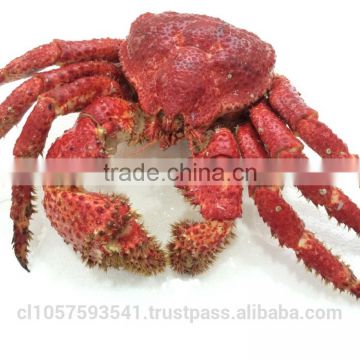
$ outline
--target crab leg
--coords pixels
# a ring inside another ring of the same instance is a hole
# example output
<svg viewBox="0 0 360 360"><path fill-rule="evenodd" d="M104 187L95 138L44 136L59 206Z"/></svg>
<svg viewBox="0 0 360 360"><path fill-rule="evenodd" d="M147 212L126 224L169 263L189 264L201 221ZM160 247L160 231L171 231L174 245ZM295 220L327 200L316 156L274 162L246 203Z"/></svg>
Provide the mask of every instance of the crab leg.
<svg viewBox="0 0 360 360"><path fill-rule="evenodd" d="M197 185L177 185L185 197L191 204L200 206L200 211L205 220L204 222L190 222L186 221L173 225L173 239L168 245L171 265L174 270L181 273L187 273L193 275L203 272L214 262L217 253L221 251L231 238L234 221L237 217L241 217L242 211L241 205L242 185L230 185L224 180L223 184ZM196 158L232 158L239 157L238 147L232 132L225 128L219 128L212 136L207 146L201 151L192 155Z"/></svg>
<svg viewBox="0 0 360 360"><path fill-rule="evenodd" d="M57 115L61 115L78 110L85 106L99 96L121 94L121 89L117 82L108 78L102 77L89 77L76 80L75 82L58 87L42 95L29 116L20 136L17 141L14 150L14 157L36 158L43 150L47 136L53 121ZM31 185L15 185L12 189L12 198L11 217L14 222L14 231L13 244L16 256L23 267L27 270L27 259L28 245L31 238L31 233L29 230L29 222L34 210L31 202L34 191Z"/></svg>
<svg viewBox="0 0 360 360"><path fill-rule="evenodd" d="M139 217L131 208L126 197L119 195L108 195L91 192L79 187L45 186L44 208L51 224L66 241L73 246L74 250L80 252L83 259L90 266L97 265L105 269L112 267L117 268L121 267L134 272L149 275L162 271L165 265L165 255L154 238L148 235L145 230L139 222ZM47 158L97 158L108 157L107 141L115 136L120 132L131 135L136 126L136 105L121 99L105 97L96 100L86 108L80 116L75 126L56 141L51 147L48 153Z"/></svg>
<svg viewBox="0 0 360 360"><path fill-rule="evenodd" d="M63 115L80 110L85 106L89 104L96 98L100 96L113 95L122 95L122 90L117 82L105 77L85 77L51 90L45 93L40 96L37 103L29 116L15 145L14 154L17 157L37 157L43 150L47 136L53 120L59 115Z"/></svg>
<svg viewBox="0 0 360 360"><path fill-rule="evenodd" d="M35 197L35 193L33 187L29 185L12 186L12 204L10 214L10 216L13 221L13 237L12 242L15 255L20 264L25 270L29 271L27 258L29 242L32 240L32 234L29 228L30 219L36 211L32 203Z"/></svg>
<svg viewBox="0 0 360 360"><path fill-rule="evenodd" d="M275 113L263 102L251 108L250 117L254 126L257 130L262 141L266 146L271 157L288 158L306 158L302 151L303 146ZM316 205L324 206L328 214L355 231L358 234L360 234L360 209L338 188L330 186L304 185L298 187L304 196Z"/></svg>
<svg viewBox="0 0 360 360"><path fill-rule="evenodd" d="M294 133L298 135L305 143L323 158L350 158L355 156L350 154L347 145L339 138L326 125L318 120L318 113L306 105L304 101L299 94L286 77L282 76L277 76L273 81L270 91L269 100L271 106L288 124Z"/></svg>
<svg viewBox="0 0 360 360"><path fill-rule="evenodd" d="M282 198L280 188L275 186L252 186L249 190L250 195L253 199L263 220L270 228L272 235L277 237L281 246L285 246L294 250L299 260L302 260L307 268L316 272L326 281L330 282L341 291L346 290L352 293L358 298L360 297L360 284L348 266L341 261L338 257L333 255L311 232L304 228L304 224L289 204ZM249 123L238 127L237 136L241 154L246 158L266 158L267 154L264 148L261 147L259 139L255 131Z"/></svg>
<svg viewBox="0 0 360 360"><path fill-rule="evenodd" d="M98 61L86 62L66 65L58 69L53 70L36 74L30 79L26 81L15 89L5 100L0 106L0 138L4 136L13 126L17 124L25 113L41 94L63 84L72 82L81 77L94 76L104 76L118 81L120 76L120 70L114 64Z"/></svg>
<svg viewBox="0 0 360 360"><path fill-rule="evenodd" d="M75 41L53 40L51 43L40 46L27 52L23 55L13 60L0 70L0 84L28 76L41 69L57 64L64 64L94 60L103 60L111 62L118 62L118 54L120 45L123 40L108 39L97 39L81 41Z"/></svg>

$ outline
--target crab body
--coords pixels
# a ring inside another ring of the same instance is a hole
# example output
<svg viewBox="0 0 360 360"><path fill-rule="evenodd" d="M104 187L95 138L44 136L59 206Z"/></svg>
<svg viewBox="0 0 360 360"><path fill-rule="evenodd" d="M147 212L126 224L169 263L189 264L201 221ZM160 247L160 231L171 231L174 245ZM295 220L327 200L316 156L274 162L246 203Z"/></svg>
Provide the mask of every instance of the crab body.
<svg viewBox="0 0 360 360"><path fill-rule="evenodd" d="M120 138L131 144L158 142L163 149L185 137L194 158L304 158L302 142L296 138L293 132L322 157L353 158L345 143L318 119L318 114L307 105L285 77L274 74L275 54L273 48L254 34L208 16L168 12L156 15L148 13L140 16L132 25L127 40L106 39L72 42L57 40L34 49L14 60L0 70L0 83L30 75L34 75L14 91L0 106L0 136L4 136L21 118L33 102L37 101L14 148L15 157L35 158L42 153L51 124L57 116L81 110L77 123L54 143L47 154L47 158L106 158L112 154ZM194 275L206 270L231 237L234 221L242 215L242 184L203 185L199 184L176 184L184 197L199 208L204 220L200 222L183 221L173 226L173 237L165 252L142 226L138 216L124 196L92 193L79 186L45 186L44 208L52 226L81 256L88 265L97 265L103 268L116 267L147 275L161 272L168 261L175 271ZM335 256L304 226L303 222L281 195L281 188L274 186L249 186L249 194L254 200L261 216L281 245L293 249L300 260L340 290L347 290L359 298L360 285L350 269ZM328 214L360 234L360 210L339 188L313 186L299 186L301 193L316 205L324 206ZM27 269L27 254L31 237L29 222L34 211L32 201L33 187L13 185L13 201L11 215L14 222L14 249L19 262ZM34 72L54 64L62 64L59 69L38 73Z"/></svg>
<svg viewBox="0 0 360 360"><path fill-rule="evenodd" d="M221 115L235 111L240 111L264 95L270 86L275 57L273 48L253 34L236 28L220 20L204 16L167 13L160 15L146 14L139 17L132 25L128 39L120 45L120 60L125 76L136 89L141 107L145 112L155 115L162 111L165 117L172 119L179 117L183 118L185 126L193 128L207 128Z"/></svg>

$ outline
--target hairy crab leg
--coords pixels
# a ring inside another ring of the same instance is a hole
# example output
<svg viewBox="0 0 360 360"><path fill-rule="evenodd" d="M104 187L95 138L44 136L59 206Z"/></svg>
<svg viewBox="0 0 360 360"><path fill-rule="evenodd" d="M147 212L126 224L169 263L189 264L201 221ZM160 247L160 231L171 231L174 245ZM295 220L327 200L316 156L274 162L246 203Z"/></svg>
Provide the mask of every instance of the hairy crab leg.
<svg viewBox="0 0 360 360"><path fill-rule="evenodd" d="M286 158L306 158L302 151L303 146L275 113L263 102L262 102L252 108L250 112L250 117L253 124L257 130L262 141L266 146L271 157ZM353 202L338 188L332 186L304 185L297 186L304 196L316 205L324 206L328 214L355 231L358 234L360 234L360 210L357 205Z"/></svg>
<svg viewBox="0 0 360 360"><path fill-rule="evenodd" d="M131 208L127 198L121 195L108 195L91 192L79 187L44 186L45 193L44 204L46 213L52 225L67 243L71 244L75 251L79 252L86 263L91 266L97 265L105 269L110 267L117 268L121 267L130 271L147 275L155 274L163 270L165 265L165 255L156 240L147 233L139 221L139 217ZM131 137L137 127L137 106L122 99L105 97L97 99L83 111L74 127L68 131L53 144L48 153L47 158L99 158L108 157L108 141L112 142L114 136L124 133Z"/></svg>
<svg viewBox="0 0 360 360"><path fill-rule="evenodd" d="M121 76L120 69L113 64L102 61L91 61L66 65L57 69L45 72L35 74L32 78L26 81L16 88L5 100L0 106L0 138L4 136L13 126L17 124L25 113L41 94L66 83L70 83L81 77L94 76L103 76L111 78L115 80L119 80Z"/></svg>
<svg viewBox="0 0 360 360"><path fill-rule="evenodd" d="M325 281L330 282L341 291L347 290L358 298L360 297L360 284L358 280L347 265L342 262L338 257L334 255L309 231L304 226L303 222L289 204L282 198L280 188L276 186L250 186L249 192L255 203L261 217L270 228L272 235L279 239L280 246L285 246L294 250L298 259L303 261L305 265L309 270L313 270L321 276ZM266 158L267 154L265 150L261 145L259 138L251 124L248 123L239 127L237 132L237 136L241 153L244 158Z"/></svg>
<svg viewBox="0 0 360 360"><path fill-rule="evenodd" d="M200 206L200 212L206 221L202 222L190 222L186 221L173 225L173 239L168 245L171 267L178 272L194 275L203 272L214 262L217 253L221 251L228 242L232 235L232 229L236 218L241 217L242 211L241 205L242 185L227 184L225 179L223 184L197 185L177 185L186 199L192 204ZM193 154L194 158L212 158L220 160L226 158L234 158L239 157L238 147L235 139L231 131L225 128L219 128L212 136L209 142L202 151Z"/></svg>
<svg viewBox="0 0 360 360"><path fill-rule="evenodd" d="M4 68L0 69L0 84L28 76L41 69L57 64L66 64L84 61L101 60L112 62L118 62L118 56L120 45L123 40L105 38L107 39L98 39L79 41L74 41L54 40L50 43L38 47L29 51L8 63Z"/></svg>
<svg viewBox="0 0 360 360"><path fill-rule="evenodd" d="M25 270L29 271L27 258L29 242L32 240L32 233L29 228L30 219L36 211L32 203L35 198L35 191L31 185L16 185L12 187L12 202L10 216L13 221L13 237L12 242L15 255L19 263Z"/></svg>
<svg viewBox="0 0 360 360"><path fill-rule="evenodd" d="M61 86L50 91L40 96L39 100L26 122L21 134L16 143L14 150L14 157L37 158L43 150L48 133L52 123L56 116L79 110L99 96L122 94L121 88L116 81L103 77L89 77L79 79L72 83ZM34 195L33 187L29 185L14 185L12 188L12 198L11 217L14 223L13 245L16 256L22 266L27 270L27 262L28 245L31 238L31 233L29 230L29 222L31 217L34 212L34 208L31 201Z"/></svg>

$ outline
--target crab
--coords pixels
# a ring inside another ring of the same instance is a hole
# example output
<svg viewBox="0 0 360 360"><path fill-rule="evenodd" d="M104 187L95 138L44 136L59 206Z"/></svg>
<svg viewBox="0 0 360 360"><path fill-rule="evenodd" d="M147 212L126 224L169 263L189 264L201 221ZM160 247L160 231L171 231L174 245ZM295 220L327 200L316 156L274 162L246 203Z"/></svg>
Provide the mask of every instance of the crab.
<svg viewBox="0 0 360 360"><path fill-rule="evenodd" d="M4 136L36 101L13 150L15 158L36 158L42 153L50 127L57 116L80 111L79 116L74 126L55 141L47 153L47 159L80 158L109 158L120 139L130 145L156 142L164 149L185 138L193 158L305 158L303 141L323 158L357 158L349 152L346 144L318 119L318 113L306 104L287 78L274 72L275 50L256 35L209 16L168 12L159 14L146 13L135 19L126 40L102 39L79 41L56 40L36 48L15 59L0 70L0 84L26 77L31 77L14 90L0 106L0 137ZM176 184L185 198L200 209L203 221L183 221L173 225L172 239L165 250L144 228L138 215L124 195L90 192L80 186L44 185L44 210L53 227L89 266L121 268L145 275L158 274L168 263L176 272L195 275L206 270L231 238L235 220L242 216L242 184L201 185ZM281 246L292 249L305 266L339 289L360 297L360 283L351 270L305 227L303 221L283 198L279 186L251 185L248 192L256 204L259 214ZM317 206L323 206L329 215L360 234L360 209L340 189L332 186L298 186L303 196ZM28 271L27 257L31 238L29 223L35 210L33 204L34 188L29 185L13 185L11 216L14 224L13 247L20 264ZM43 72L38 71L52 65L61 65L55 69Z"/></svg>

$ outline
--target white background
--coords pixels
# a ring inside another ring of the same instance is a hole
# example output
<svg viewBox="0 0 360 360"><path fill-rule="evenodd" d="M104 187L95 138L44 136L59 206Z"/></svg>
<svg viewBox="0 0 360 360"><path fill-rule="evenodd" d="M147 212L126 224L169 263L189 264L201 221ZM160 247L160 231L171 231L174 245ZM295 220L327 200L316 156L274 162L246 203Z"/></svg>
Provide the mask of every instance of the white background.
<svg viewBox="0 0 360 360"><path fill-rule="evenodd" d="M10 188L0 188L1 235L0 248L1 299L0 306L0 358L57 359L81 357L89 359L126 358L239 358L250 359L271 356L281 359L313 357L336 358L358 355L359 302L347 294L340 294L304 269L291 252L280 248L262 223L252 202L244 199L244 218L237 222L236 238L221 255L211 270L195 278L180 277L169 270L155 278L143 278L120 271L103 272L85 268L77 256L50 227L39 202L39 212L32 223L34 239L31 245L30 274L23 271L17 263L11 249L12 227L9 217ZM287 75L302 93L307 102L320 112L321 119L346 141L353 152L359 153L360 116L359 112L360 54L359 38L360 28L358 1L225 1L85 1L81 2L17 1L2 1L0 23L0 66L27 50L54 38L73 39L87 39L95 37L125 37L132 20L145 11L160 12L166 10L203 13L219 17L235 25L252 31L273 45L277 52L277 71ZM17 320L16 311L28 304L100 304L139 305L143 310L150 305L166 307L186 306L229 308L244 307L248 304L261 304L264 308L281 305L290 308L341 308L344 314L341 321L270 321L200 320L192 324L185 320L179 321L124 320L116 321L45 320L37 321ZM143 214L146 227L164 243L169 240L170 224L175 221L196 216L196 211L185 205L180 195L172 188L138 188L116 188L129 195L135 208ZM307 226L351 265L356 274L360 277L360 238L340 227L290 189L286 191L286 196L303 218ZM12 147L20 129L20 125L0 141L0 157L11 156ZM51 132L49 144L74 122L75 115L57 120ZM347 192L360 205L359 189L344 183ZM4 98L16 84L0 87L0 101Z"/></svg>

